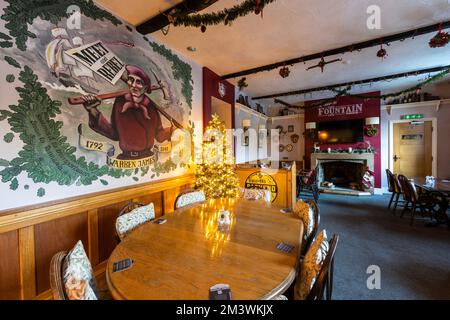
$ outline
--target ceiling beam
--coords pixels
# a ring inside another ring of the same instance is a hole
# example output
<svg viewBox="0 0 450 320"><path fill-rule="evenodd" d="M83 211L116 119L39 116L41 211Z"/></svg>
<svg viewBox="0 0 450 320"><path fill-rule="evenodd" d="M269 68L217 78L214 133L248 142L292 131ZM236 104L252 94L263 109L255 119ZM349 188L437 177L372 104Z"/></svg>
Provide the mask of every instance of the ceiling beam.
<svg viewBox="0 0 450 320"><path fill-rule="evenodd" d="M403 77L414 76L422 74L438 72L443 70L450 69L450 64L445 66L430 68L414 71L395 74L385 76L355 81L314 88L292 91L274 94L267 95L263 96L253 97L252 100L257 100L287 96L290 96L303 94L320 91L325 91L337 88L355 85L358 85L383 81L401 78Z"/></svg>
<svg viewBox="0 0 450 320"><path fill-rule="evenodd" d="M403 41L408 38L413 38L417 36L439 31L440 23L408 31L374 39L337 48L296 58L291 59L241 71L225 75L221 77L223 80L240 77L265 71L269 71L280 67L292 65L312 60L319 59L323 57L331 56L339 54L343 54L348 52L359 51L363 49L376 46L380 46L381 42L388 45L393 42L399 41ZM450 21L442 22L442 29L450 28Z"/></svg>
<svg viewBox="0 0 450 320"><path fill-rule="evenodd" d="M136 30L140 33L145 35L159 30L169 25L170 23L167 16L174 9L180 12L188 14L198 12L208 7L219 0L186 0L174 6L144 22L136 26Z"/></svg>
<svg viewBox="0 0 450 320"><path fill-rule="evenodd" d="M297 108L297 106L292 105L288 103L278 99L274 99L274 102L277 103L281 104L289 108Z"/></svg>

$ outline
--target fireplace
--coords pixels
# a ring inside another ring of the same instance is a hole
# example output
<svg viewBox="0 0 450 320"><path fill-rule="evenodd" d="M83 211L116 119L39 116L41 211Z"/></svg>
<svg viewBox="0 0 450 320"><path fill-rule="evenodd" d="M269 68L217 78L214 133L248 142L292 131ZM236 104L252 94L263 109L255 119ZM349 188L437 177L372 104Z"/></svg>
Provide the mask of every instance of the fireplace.
<svg viewBox="0 0 450 320"><path fill-rule="evenodd" d="M342 188L346 188L364 191L364 189L361 184L361 181L366 170L366 163L362 160L329 160L327 161L322 161L319 168L318 177L319 185L323 182L331 182L334 186Z"/></svg>
<svg viewBox="0 0 450 320"><path fill-rule="evenodd" d="M321 190L325 192L343 194L366 195L374 194L373 188L369 190L364 189L361 183L362 180L367 168L373 171L374 169L374 153L319 153L311 153L311 163L317 170L318 185Z"/></svg>

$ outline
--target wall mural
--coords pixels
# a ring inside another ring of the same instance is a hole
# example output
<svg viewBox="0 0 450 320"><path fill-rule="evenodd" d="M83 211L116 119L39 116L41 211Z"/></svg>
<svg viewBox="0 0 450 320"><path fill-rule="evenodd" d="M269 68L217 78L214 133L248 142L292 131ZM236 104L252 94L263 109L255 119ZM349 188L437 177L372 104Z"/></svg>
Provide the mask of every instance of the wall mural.
<svg viewBox="0 0 450 320"><path fill-rule="evenodd" d="M46 184L54 182L61 186L87 186L97 181L106 186L111 180L130 176L135 182L147 175L152 179L188 165L190 158L189 150L194 125L191 119L193 92L192 67L167 48L139 34L107 12L97 7L90 1L76 0L43 1L0 0L0 53L2 70L17 70L4 73L1 82L0 128L9 127L9 131L3 137L3 141L18 151L8 158L12 151L0 153L0 170L1 184L8 184L8 191L28 190L31 184L40 184L35 196L42 197L46 194ZM69 28L78 14L80 28ZM78 6L73 13L67 14L67 8L72 5ZM3 94L12 91L7 97Z"/></svg>

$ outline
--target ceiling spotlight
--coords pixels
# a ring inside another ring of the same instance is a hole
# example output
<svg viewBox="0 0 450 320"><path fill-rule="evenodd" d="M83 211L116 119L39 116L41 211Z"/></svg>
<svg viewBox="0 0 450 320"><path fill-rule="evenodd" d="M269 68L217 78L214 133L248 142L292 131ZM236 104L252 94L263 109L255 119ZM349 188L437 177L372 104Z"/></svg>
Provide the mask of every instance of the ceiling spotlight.
<svg viewBox="0 0 450 320"><path fill-rule="evenodd" d="M190 46L186 48L188 49L187 50L191 52L196 52L197 49L194 47Z"/></svg>

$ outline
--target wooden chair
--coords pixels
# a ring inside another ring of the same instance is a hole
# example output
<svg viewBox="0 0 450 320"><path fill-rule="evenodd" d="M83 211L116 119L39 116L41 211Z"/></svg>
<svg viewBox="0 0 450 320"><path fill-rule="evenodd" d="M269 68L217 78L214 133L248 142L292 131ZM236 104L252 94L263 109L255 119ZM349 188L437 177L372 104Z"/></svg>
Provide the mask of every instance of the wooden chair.
<svg viewBox="0 0 450 320"><path fill-rule="evenodd" d="M326 300L331 300L333 291L334 269L334 258L337 245L339 239L339 235L334 235L329 241L329 249L314 283L314 284L306 298L306 300L322 300L326 297ZM295 299L295 283L286 291L285 294L274 297L273 300L285 300L293 298ZM297 275L296 282L302 281L299 270L297 268ZM299 261L297 267L300 263ZM288 297L284 296L287 295Z"/></svg>
<svg viewBox="0 0 450 320"><path fill-rule="evenodd" d="M55 300L69 300L65 292L63 280L63 262L67 255L67 252L63 251L57 253L52 257L50 265L50 285L54 301Z"/></svg>
<svg viewBox="0 0 450 320"><path fill-rule="evenodd" d="M414 220L416 211L419 207L422 213L429 212L432 218L435 211L434 207L439 204L437 199L424 193L419 194L414 184L407 177L403 175L399 175L398 178L402 188L404 196L405 204L401 214L401 218L406 211L411 211L411 216L410 225L413 225Z"/></svg>
<svg viewBox="0 0 450 320"><path fill-rule="evenodd" d="M64 262L67 256L67 251L60 251L53 256L51 260L50 267L50 284L52 295L54 300L70 300L66 293L65 288L63 276L63 268ZM106 281L104 281L104 286L98 288L99 290L98 294L101 300L112 300L112 297L107 286Z"/></svg>
<svg viewBox="0 0 450 320"><path fill-rule="evenodd" d="M394 200L394 208L393 213L395 214L398 204L404 204L404 196L403 199L400 199L400 196L403 196L403 190L400 182L397 175L393 173L392 180L394 184L395 194L396 192L396 197Z"/></svg>
<svg viewBox="0 0 450 320"><path fill-rule="evenodd" d="M308 199L303 201L308 204L313 211L314 222L312 231L307 237L306 243L301 254L303 257L309 249L317 234L320 222L320 213L318 205L316 201L312 199Z"/></svg>
<svg viewBox="0 0 450 320"><path fill-rule="evenodd" d="M388 206L388 209L390 209L392 203L394 198L396 195L396 191L395 187L394 176L392 172L388 169L386 169L387 180L388 184L388 191L392 193Z"/></svg>
<svg viewBox="0 0 450 320"><path fill-rule="evenodd" d="M124 206L119 213L117 217L118 218L123 215L129 213L135 209L144 206L146 206L146 204L139 202L130 202ZM117 229L117 223L116 226L116 231L117 237L121 240L123 239L125 235L120 233Z"/></svg>
<svg viewBox="0 0 450 320"><path fill-rule="evenodd" d="M205 195L203 191L192 189L187 189L183 191L176 197L174 205L174 210L176 210L184 207L190 205L202 202L206 200ZM195 197L189 198L191 194L192 195L197 193L201 193L199 194L200 196L199 197Z"/></svg>
<svg viewBox="0 0 450 320"><path fill-rule="evenodd" d="M339 239L339 235L334 235L329 242L329 249L326 257L323 263L320 271L313 286L306 299L307 300L323 300L325 294L326 300L332 300L333 285L334 263L334 258L337 245Z"/></svg>
<svg viewBox="0 0 450 320"><path fill-rule="evenodd" d="M315 201L318 202L319 196L319 191L317 175L318 173L318 169L316 166L316 168L309 172L302 172L298 174L297 175L297 197L299 197L302 192L304 192L311 193Z"/></svg>

